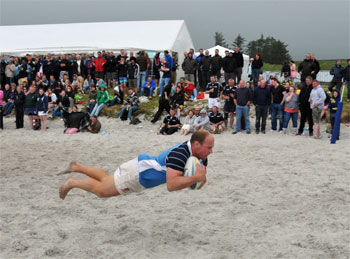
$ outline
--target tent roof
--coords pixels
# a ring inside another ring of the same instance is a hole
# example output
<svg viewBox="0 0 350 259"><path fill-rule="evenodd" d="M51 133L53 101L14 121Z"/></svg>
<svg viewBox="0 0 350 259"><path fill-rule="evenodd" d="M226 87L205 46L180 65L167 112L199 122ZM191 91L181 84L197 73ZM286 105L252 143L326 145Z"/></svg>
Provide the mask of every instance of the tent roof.
<svg viewBox="0 0 350 259"><path fill-rule="evenodd" d="M169 50L179 52L193 48L193 44L185 22L182 20L167 20L165 21L136 21L114 22L80 23L56 24L32 25L8 26L0 26L0 35L7 35L0 42L0 53L7 54L45 53L50 52L55 53L71 52L104 50L118 50L122 49L131 50Z"/></svg>
<svg viewBox="0 0 350 259"><path fill-rule="evenodd" d="M226 50L230 52L234 52L235 51L221 46L219 45L215 45L217 46L211 47L213 48L205 49L209 51L209 55L214 56L215 54L215 50L218 49L219 51L219 55L223 57L225 57L225 52ZM250 56L243 54L243 58L248 61L249 57ZM199 55L199 51L198 53L195 54Z"/></svg>

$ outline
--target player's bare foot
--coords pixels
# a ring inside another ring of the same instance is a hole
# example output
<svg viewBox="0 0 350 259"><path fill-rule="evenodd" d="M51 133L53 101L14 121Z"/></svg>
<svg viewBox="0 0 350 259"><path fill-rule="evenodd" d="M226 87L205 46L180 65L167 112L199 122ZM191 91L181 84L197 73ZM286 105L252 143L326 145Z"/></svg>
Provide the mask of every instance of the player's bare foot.
<svg viewBox="0 0 350 259"><path fill-rule="evenodd" d="M59 189L59 197L63 200L64 200L66 196L72 187L71 188L73 179L72 178L69 178L65 181L64 185L63 183Z"/></svg>
<svg viewBox="0 0 350 259"><path fill-rule="evenodd" d="M74 172L76 172L78 167L78 162L74 161L71 161L67 169L56 174L59 175L66 174Z"/></svg>

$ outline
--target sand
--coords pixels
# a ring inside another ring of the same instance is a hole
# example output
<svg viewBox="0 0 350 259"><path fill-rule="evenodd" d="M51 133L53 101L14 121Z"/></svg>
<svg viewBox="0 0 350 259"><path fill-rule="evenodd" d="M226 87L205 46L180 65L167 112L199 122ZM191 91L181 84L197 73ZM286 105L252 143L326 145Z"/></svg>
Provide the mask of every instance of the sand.
<svg viewBox="0 0 350 259"><path fill-rule="evenodd" d="M85 164L101 168L112 174L119 164L135 157L138 153L145 152L155 155L172 145L190 139L177 133L171 136L156 136L157 126L147 122L142 122L142 128L114 119L101 118L103 130L109 132L110 136L81 133L74 135L63 135L63 123L59 119L48 122L49 130L45 132L35 132L28 129L28 120L25 121L25 129L15 130L14 117L5 119L5 130L0 133L1 152L0 181L0 258L8 259L19 258L120 258L260 258L340 258L350 258L350 177L349 173L350 137L349 128L343 125L341 140L332 146L324 132L320 141L309 137L298 137L291 134L283 135L268 131L266 135L244 134L231 135L229 131L215 137L214 153L210 155L207 175L208 183L200 191L187 190L168 192L165 185L127 196L102 199L78 189L72 190L63 202L59 199L58 188L68 176L55 174L67 167L69 161L73 159Z"/></svg>

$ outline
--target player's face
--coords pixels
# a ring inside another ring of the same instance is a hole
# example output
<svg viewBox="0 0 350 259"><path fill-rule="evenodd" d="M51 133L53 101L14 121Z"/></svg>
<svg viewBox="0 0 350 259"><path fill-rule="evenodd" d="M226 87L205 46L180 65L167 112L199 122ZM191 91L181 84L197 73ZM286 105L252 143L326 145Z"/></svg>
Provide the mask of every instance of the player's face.
<svg viewBox="0 0 350 259"><path fill-rule="evenodd" d="M207 156L211 154L213 152L214 142L214 138L210 135L209 137L208 135L202 145L199 144L198 151L196 155L198 158L203 159L203 160L207 158Z"/></svg>

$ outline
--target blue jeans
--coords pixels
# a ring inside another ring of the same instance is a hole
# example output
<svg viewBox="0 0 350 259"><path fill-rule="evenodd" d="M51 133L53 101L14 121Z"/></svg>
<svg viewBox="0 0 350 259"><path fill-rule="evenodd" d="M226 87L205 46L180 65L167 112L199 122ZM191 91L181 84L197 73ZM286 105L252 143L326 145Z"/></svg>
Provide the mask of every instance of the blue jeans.
<svg viewBox="0 0 350 259"><path fill-rule="evenodd" d="M63 115L60 110L60 106L57 106L53 111L51 117L52 118L54 118L56 116L61 116L59 117L63 118ZM68 111L68 107L66 107L62 106L62 108L66 111Z"/></svg>
<svg viewBox="0 0 350 259"><path fill-rule="evenodd" d="M144 72L140 72L138 75L137 82L137 89L141 88L141 86L145 83L146 79L146 73L147 73L145 70Z"/></svg>
<svg viewBox="0 0 350 259"><path fill-rule="evenodd" d="M298 116L298 112L293 113L285 112L285 116L283 125L283 129L286 130L288 128L288 124L291 117L292 118L293 128L293 130L297 130L297 124Z"/></svg>
<svg viewBox="0 0 350 259"><path fill-rule="evenodd" d="M104 103L100 104L96 104L93 110L90 114L90 118L94 116L98 116L100 112L106 105L107 104Z"/></svg>
<svg viewBox="0 0 350 259"><path fill-rule="evenodd" d="M247 106L243 106L237 105L236 108L236 132L240 132L241 130L241 119L242 115L243 115L245 119L245 123L246 131L248 132L252 131L250 129L249 112L249 107Z"/></svg>
<svg viewBox="0 0 350 259"><path fill-rule="evenodd" d="M160 94L161 96L164 90L164 87L169 84L170 80L170 78L166 78L162 77L160 83Z"/></svg>
<svg viewBox="0 0 350 259"><path fill-rule="evenodd" d="M281 131L283 126L283 106L280 104L272 104L271 107L271 126L272 130L277 130L277 113L279 117L279 131Z"/></svg>
<svg viewBox="0 0 350 259"><path fill-rule="evenodd" d="M257 85L257 83L259 79L260 74L262 74L262 73L261 69L253 69L252 72L252 78L254 87L258 86Z"/></svg>
<svg viewBox="0 0 350 259"><path fill-rule="evenodd" d="M196 100L197 98L198 93L197 89L194 89L193 92L190 97L191 100Z"/></svg>
<svg viewBox="0 0 350 259"><path fill-rule="evenodd" d="M89 113L92 113L93 110L96 104L97 103L90 103L89 106Z"/></svg>
<svg viewBox="0 0 350 259"><path fill-rule="evenodd" d="M131 106L128 111L128 117L127 115L128 120L131 120L132 113L139 109L139 107L137 106ZM127 105L125 105L122 109L118 117L121 118L122 115L127 108Z"/></svg>
<svg viewBox="0 0 350 259"><path fill-rule="evenodd" d="M142 86L141 89L141 95L142 97L145 91L145 95L150 96L154 95L153 94L153 92L155 88L153 87L147 87L149 88Z"/></svg>
<svg viewBox="0 0 350 259"><path fill-rule="evenodd" d="M7 102L5 106L5 107L4 111L5 110L3 114L3 116L5 116L11 113L11 112L14 107L14 103Z"/></svg>

